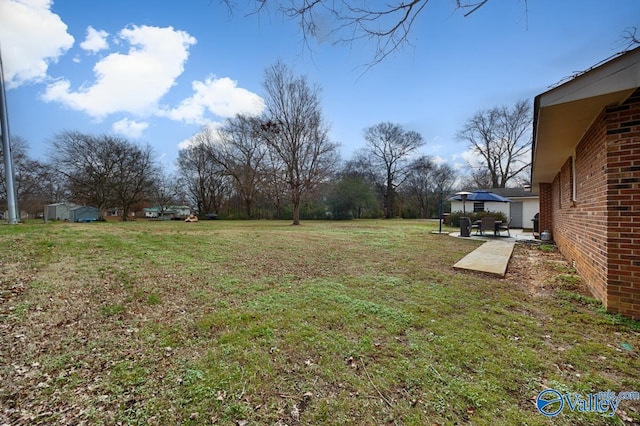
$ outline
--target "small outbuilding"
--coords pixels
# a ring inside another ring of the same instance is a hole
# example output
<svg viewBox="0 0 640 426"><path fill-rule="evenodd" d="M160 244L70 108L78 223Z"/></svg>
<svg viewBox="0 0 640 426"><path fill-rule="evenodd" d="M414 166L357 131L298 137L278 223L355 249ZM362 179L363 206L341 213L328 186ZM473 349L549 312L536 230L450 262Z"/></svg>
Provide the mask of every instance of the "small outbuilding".
<svg viewBox="0 0 640 426"><path fill-rule="evenodd" d="M94 207L77 205L73 203L64 202L45 205L44 220L57 220L73 222L88 222L97 221L99 218L99 209Z"/></svg>
<svg viewBox="0 0 640 426"><path fill-rule="evenodd" d="M70 221L70 209L76 206L75 204L71 203L63 202L51 204L45 206L44 219L47 220L55 220Z"/></svg>
<svg viewBox="0 0 640 426"><path fill-rule="evenodd" d="M70 213L69 220L73 222L96 222L99 218L99 211L97 208L89 206L75 206L70 209Z"/></svg>

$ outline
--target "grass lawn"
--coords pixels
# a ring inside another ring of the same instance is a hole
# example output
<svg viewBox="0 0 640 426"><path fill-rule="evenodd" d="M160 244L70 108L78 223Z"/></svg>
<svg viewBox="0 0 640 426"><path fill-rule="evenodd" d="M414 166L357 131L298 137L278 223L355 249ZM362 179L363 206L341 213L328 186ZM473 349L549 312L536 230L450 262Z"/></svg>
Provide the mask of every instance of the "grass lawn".
<svg viewBox="0 0 640 426"><path fill-rule="evenodd" d="M606 314L595 300L586 296L575 273L550 250L520 246L505 280L454 270L451 266L479 243L431 233L437 222L393 220L389 221L305 222L297 228L278 221L236 221L94 223L90 224L34 223L0 226L0 424L250 425L343 424L379 425L536 424L640 424L640 401L622 401L614 417L565 410L551 420L536 411L536 395L546 388L575 393L640 391L640 324ZM521 268L533 255L540 260L533 272L548 271L541 288L533 289Z"/></svg>

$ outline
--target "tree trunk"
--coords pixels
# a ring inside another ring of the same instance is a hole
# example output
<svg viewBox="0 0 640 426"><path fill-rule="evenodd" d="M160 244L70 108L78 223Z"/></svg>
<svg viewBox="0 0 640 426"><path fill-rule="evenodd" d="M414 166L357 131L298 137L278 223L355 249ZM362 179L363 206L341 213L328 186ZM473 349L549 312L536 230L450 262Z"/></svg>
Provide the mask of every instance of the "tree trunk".
<svg viewBox="0 0 640 426"><path fill-rule="evenodd" d="M292 225L300 225L300 204L301 204L299 200L295 200L293 204L293 221Z"/></svg>
<svg viewBox="0 0 640 426"><path fill-rule="evenodd" d="M292 225L300 225L300 210L302 195L300 189L297 189L293 191L292 201L293 207L293 221Z"/></svg>
<svg viewBox="0 0 640 426"><path fill-rule="evenodd" d="M389 187L388 186L387 192L384 198L385 206L385 218L389 219L394 217L394 195L393 190L389 189Z"/></svg>
<svg viewBox="0 0 640 426"><path fill-rule="evenodd" d="M247 219L252 219L252 200L249 198L245 198L244 203L245 201L245 212L247 216Z"/></svg>

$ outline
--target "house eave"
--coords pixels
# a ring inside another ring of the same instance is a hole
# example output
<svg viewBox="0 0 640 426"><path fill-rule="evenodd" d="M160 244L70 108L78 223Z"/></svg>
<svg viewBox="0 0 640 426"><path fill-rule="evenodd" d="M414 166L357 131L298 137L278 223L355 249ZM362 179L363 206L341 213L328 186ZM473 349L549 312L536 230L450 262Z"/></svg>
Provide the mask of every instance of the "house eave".
<svg viewBox="0 0 640 426"><path fill-rule="evenodd" d="M563 84L537 96L534 101L533 145L532 154L532 183L535 187L540 183L551 182L567 159L572 156L578 143L604 108L621 104L640 86L640 48L636 48L582 74Z"/></svg>

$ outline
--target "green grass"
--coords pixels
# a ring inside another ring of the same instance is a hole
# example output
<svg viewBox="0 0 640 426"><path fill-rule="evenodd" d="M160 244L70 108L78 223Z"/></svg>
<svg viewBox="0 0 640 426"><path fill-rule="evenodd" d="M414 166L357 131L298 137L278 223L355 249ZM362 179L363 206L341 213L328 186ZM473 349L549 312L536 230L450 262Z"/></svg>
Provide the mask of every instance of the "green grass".
<svg viewBox="0 0 640 426"><path fill-rule="evenodd" d="M546 243L541 243L538 248L542 251L545 252L553 252L557 250L555 245Z"/></svg>
<svg viewBox="0 0 640 426"><path fill-rule="evenodd" d="M431 233L437 222L393 221L306 222L298 228L279 221L150 222L75 224L30 224L0 227L0 242L5 248L0 291L0 378L0 420L10 424L245 424L519 424L544 425L552 423L538 413L533 403L540 390L551 387L568 392L640 391L639 323L605 313L599 301L584 295L583 285L568 266L542 261L556 276L549 294L533 294L519 278L498 279L454 270L451 266L479 243ZM614 419L565 411L552 424L622 424L620 420L640 422L638 401L624 401ZM518 248L556 257L554 245L554 249Z"/></svg>

